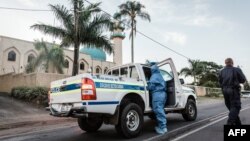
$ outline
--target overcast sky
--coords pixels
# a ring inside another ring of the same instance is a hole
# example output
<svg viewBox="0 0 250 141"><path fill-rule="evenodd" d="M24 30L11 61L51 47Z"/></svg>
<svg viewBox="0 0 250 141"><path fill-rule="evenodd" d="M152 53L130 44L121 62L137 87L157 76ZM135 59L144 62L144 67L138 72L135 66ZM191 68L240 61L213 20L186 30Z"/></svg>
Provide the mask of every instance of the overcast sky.
<svg viewBox="0 0 250 141"><path fill-rule="evenodd" d="M249 16L250 10L250 1L246 0L161 0L139 0L145 5L147 10L151 16L152 21L150 23L146 21L138 20L137 29L147 35L155 39L165 45L193 59L197 59L215 62L222 65L224 64L224 59L231 56L235 61L235 65L241 67L249 80L250 78L250 20ZM31 41L42 38L48 41L52 41L55 39L49 36L45 36L38 31L34 31L29 28L32 24L40 22L60 26L59 22L54 20L54 16L52 12L31 12L7 10L0 9L0 35L13 37ZM135 41L135 61L144 63L146 59L160 61L169 57L173 58L178 71L183 67L188 66L187 60L184 58L179 56L138 34L137 33ZM69 0L0 0L0 7L30 8L35 9L48 9L48 4L62 4L69 6ZM112 14L118 10L117 6L125 0L103 0L102 3L101 8ZM130 55L130 41L128 37L129 33L126 31L127 36L123 43L123 62L127 63L131 60ZM97 0L89 0L92 2L100 2Z"/></svg>

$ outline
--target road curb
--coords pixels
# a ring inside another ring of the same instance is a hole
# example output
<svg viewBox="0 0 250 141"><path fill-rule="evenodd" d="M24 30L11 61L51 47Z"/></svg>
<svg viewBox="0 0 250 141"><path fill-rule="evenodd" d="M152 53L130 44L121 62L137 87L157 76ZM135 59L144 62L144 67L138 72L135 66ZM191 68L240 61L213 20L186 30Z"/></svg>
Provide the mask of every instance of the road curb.
<svg viewBox="0 0 250 141"><path fill-rule="evenodd" d="M43 125L54 124L58 124L66 122L72 122L77 120L73 118L69 118L67 119L56 119L50 120L44 121L46 120L29 121L24 121L12 123L9 123L0 125L0 132L1 130L5 130L9 129L22 127L34 125L40 126Z"/></svg>

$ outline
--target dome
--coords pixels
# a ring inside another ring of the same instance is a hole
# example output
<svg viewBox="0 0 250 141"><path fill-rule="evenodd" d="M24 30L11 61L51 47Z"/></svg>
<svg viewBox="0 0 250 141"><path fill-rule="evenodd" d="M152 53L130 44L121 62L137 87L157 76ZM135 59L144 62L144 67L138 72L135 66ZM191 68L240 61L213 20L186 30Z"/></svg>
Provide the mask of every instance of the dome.
<svg viewBox="0 0 250 141"><path fill-rule="evenodd" d="M90 55L92 59L98 60L101 61L106 61L106 54L102 49L98 49L94 47L86 48L88 47L83 47L80 49L80 53L82 53Z"/></svg>

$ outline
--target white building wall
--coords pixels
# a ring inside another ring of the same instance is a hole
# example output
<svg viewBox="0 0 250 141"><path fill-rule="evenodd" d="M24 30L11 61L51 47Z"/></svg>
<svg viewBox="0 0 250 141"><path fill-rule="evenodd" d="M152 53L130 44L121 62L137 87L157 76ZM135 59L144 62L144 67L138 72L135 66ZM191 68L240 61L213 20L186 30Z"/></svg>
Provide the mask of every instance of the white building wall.
<svg viewBox="0 0 250 141"><path fill-rule="evenodd" d="M33 45L33 42L26 41L18 39L2 36L0 36L0 75L10 73L15 71L15 73L21 73L25 71L25 68L28 63L28 55L33 54L36 58L39 53L35 48ZM96 68L100 68L102 74L103 73L104 73L105 68L109 68L115 66L115 63L106 61L92 60L91 56L86 54L80 53L79 56L79 65L82 61L83 62L85 66L84 70L80 70L80 66L79 69L79 73L86 73L91 66L93 69L93 73L96 73ZM65 59L69 60L69 68L64 68L65 75L66 74L72 75L73 59L73 52L72 50L64 49ZM11 61L8 61L8 52L12 51L13 50L16 54L16 60L15 62ZM39 70L39 72L44 72L40 70ZM121 45L121 43L118 44Z"/></svg>

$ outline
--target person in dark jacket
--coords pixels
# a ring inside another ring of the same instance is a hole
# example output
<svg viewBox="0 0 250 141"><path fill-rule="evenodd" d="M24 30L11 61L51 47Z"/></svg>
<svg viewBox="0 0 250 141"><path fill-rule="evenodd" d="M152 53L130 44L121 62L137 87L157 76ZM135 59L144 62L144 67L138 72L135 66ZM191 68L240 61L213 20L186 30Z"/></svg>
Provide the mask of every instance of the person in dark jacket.
<svg viewBox="0 0 250 141"><path fill-rule="evenodd" d="M159 134L163 134L167 132L167 125L166 127L167 121L166 116L164 108L166 101L167 96L166 93L166 83L164 80L156 63L150 63L151 65L151 75L150 79L148 83L148 88L151 93L152 97L152 107L155 114L158 126L155 127L155 131Z"/></svg>
<svg viewBox="0 0 250 141"><path fill-rule="evenodd" d="M226 66L220 71L219 76L219 80L220 86L221 86L225 101L225 104L229 111L229 118L227 122L228 125L241 125L241 121L239 117L239 113L241 108L240 91L240 83L245 83L246 79L244 74L243 73L240 68L233 67L233 61L231 58L227 58L225 61Z"/></svg>

